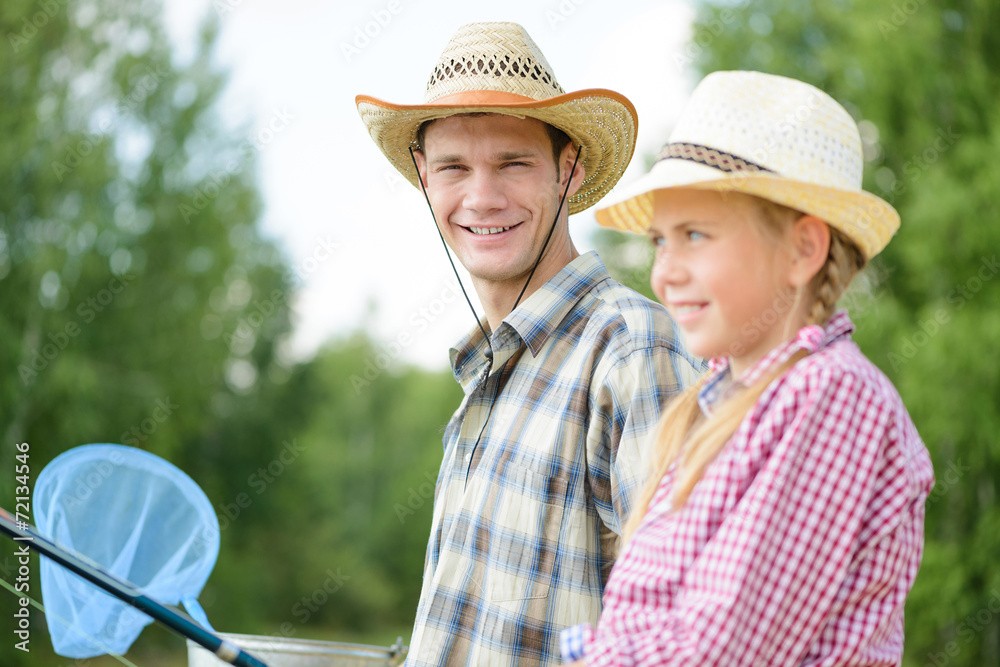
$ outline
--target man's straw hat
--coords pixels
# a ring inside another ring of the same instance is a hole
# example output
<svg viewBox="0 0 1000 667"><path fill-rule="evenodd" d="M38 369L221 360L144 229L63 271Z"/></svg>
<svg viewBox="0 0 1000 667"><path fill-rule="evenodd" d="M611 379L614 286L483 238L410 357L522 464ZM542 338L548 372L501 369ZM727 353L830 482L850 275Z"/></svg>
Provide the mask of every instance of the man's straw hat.
<svg viewBox="0 0 1000 667"><path fill-rule="evenodd" d="M695 89L667 143L649 173L607 198L595 213L599 224L642 233L650 227L653 214L653 191L678 187L740 192L760 197L819 217L854 241L868 260L881 251L900 225L898 213L886 202L862 189L863 154L858 127L845 109L827 94L808 84L790 78L747 71L709 73Z"/></svg>
<svg viewBox="0 0 1000 667"><path fill-rule="evenodd" d="M564 131L581 150L580 160L586 175L578 192L568 199L569 214L582 211L600 200L619 180L634 152L637 124L636 110L626 97L609 90L589 89L567 94L558 83L545 57L524 29L515 23L472 23L459 28L433 68L422 105L399 105L362 95L356 97L358 110L374 141L394 166L415 186L420 186L407 148L415 147L418 127L426 121L462 113L486 112L537 119Z"/></svg>

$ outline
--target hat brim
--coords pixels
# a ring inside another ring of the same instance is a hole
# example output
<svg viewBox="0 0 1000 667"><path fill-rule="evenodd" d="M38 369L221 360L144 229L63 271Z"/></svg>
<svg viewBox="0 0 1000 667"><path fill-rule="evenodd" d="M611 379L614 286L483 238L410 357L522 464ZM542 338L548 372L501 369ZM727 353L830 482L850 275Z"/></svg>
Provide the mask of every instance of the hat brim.
<svg viewBox="0 0 1000 667"><path fill-rule="evenodd" d="M397 105L364 95L356 96L357 108L373 140L397 170L417 188L419 183L408 149L414 147L418 128L424 122L457 114L482 112L537 119L564 131L575 144L581 147L580 160L586 176L578 191L568 199L568 210L570 214L582 211L595 204L612 189L626 169L635 150L637 119L635 108L627 98L613 91L601 89L587 89L541 100L513 101L509 97L502 103L488 102L490 90L476 98L475 93L468 98L472 103L445 104Z"/></svg>
<svg viewBox="0 0 1000 667"><path fill-rule="evenodd" d="M880 198L863 190L845 190L792 179L768 172L726 172L687 160L668 158L656 163L650 171L625 188L609 196L595 212L596 219L602 225L636 233L644 233L649 230L653 216L653 195L655 191L681 188L739 192L760 197L820 218L854 241L867 259L871 259L885 247L900 225L899 215L892 206Z"/></svg>

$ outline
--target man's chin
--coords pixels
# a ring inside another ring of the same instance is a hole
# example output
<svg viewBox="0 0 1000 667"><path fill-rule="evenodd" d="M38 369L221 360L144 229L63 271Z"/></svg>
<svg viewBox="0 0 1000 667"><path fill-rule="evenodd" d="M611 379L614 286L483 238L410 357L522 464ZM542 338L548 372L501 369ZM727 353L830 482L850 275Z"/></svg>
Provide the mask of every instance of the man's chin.
<svg viewBox="0 0 1000 667"><path fill-rule="evenodd" d="M517 266L475 265L471 266L466 265L466 269L477 283L503 284L520 281L525 281L531 270L531 266Z"/></svg>

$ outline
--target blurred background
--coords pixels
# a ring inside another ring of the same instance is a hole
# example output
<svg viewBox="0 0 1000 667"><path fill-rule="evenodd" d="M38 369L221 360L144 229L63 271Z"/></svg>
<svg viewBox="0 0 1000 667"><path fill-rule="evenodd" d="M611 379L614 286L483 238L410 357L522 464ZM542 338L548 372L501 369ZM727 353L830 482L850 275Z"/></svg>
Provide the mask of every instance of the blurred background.
<svg viewBox="0 0 1000 667"><path fill-rule="evenodd" d="M751 0L735 3L584 0L511 1L498 10L432 0L363 0L352 5L315 0L4 0L0 19L0 505L14 509L17 443L28 442L31 480L60 452L91 441L127 444L158 454L187 472L210 497L223 527L220 558L200 599L217 630L386 645L409 633L417 599L443 427L462 394L447 370L447 348L474 323L457 290L422 199L377 152L356 115L353 96L362 92L398 103L418 102L434 61L457 26L477 19L521 22L541 47L565 90L607 86L632 98L640 115L639 147L623 184L645 171L693 86L705 73L722 69L753 69L800 78L827 90L857 118L865 144L866 187L897 206L903 228L869 271L874 286L849 303L862 350L895 382L933 457L938 483L928 501L924 560L906 609L906 665L1000 665L1000 514L995 493L1000 473L1000 263L1000 166L1000 7L992 0ZM599 229L588 211L571 220L580 250L597 249L616 276L648 294L649 249L643 240ZM0 592L0 665L120 665L115 659L71 660L53 655L43 614L33 611L30 653L15 649L13 592ZM179 666L187 662L183 641L151 625L125 656L132 665ZM19 570L12 541L0 540L0 578L12 586ZM37 557L32 557L30 595L40 598Z"/></svg>

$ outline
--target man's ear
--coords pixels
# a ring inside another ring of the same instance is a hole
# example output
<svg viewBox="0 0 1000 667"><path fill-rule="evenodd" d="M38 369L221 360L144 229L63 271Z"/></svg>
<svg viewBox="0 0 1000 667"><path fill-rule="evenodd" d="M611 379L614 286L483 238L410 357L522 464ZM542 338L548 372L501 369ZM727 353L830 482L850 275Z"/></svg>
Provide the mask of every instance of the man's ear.
<svg viewBox="0 0 1000 667"><path fill-rule="evenodd" d="M572 196L578 191L584 180L586 175L583 167L582 158L578 161L576 160L578 147L573 142L569 142L563 149L560 156L559 170L560 180L559 184L560 190L560 196L566 188L566 179L573 167L574 161L577 161L576 167L571 176L571 181L567 196Z"/></svg>
<svg viewBox="0 0 1000 667"><path fill-rule="evenodd" d="M826 263L829 253L831 233L829 227L826 222L815 216L806 214L793 223L791 234L791 239L793 246L793 258L790 278L792 285L804 287L808 285Z"/></svg>
<svg viewBox="0 0 1000 667"><path fill-rule="evenodd" d="M427 170L426 159L421 149L413 149L414 160L415 160L419 177L425 188L427 183Z"/></svg>

